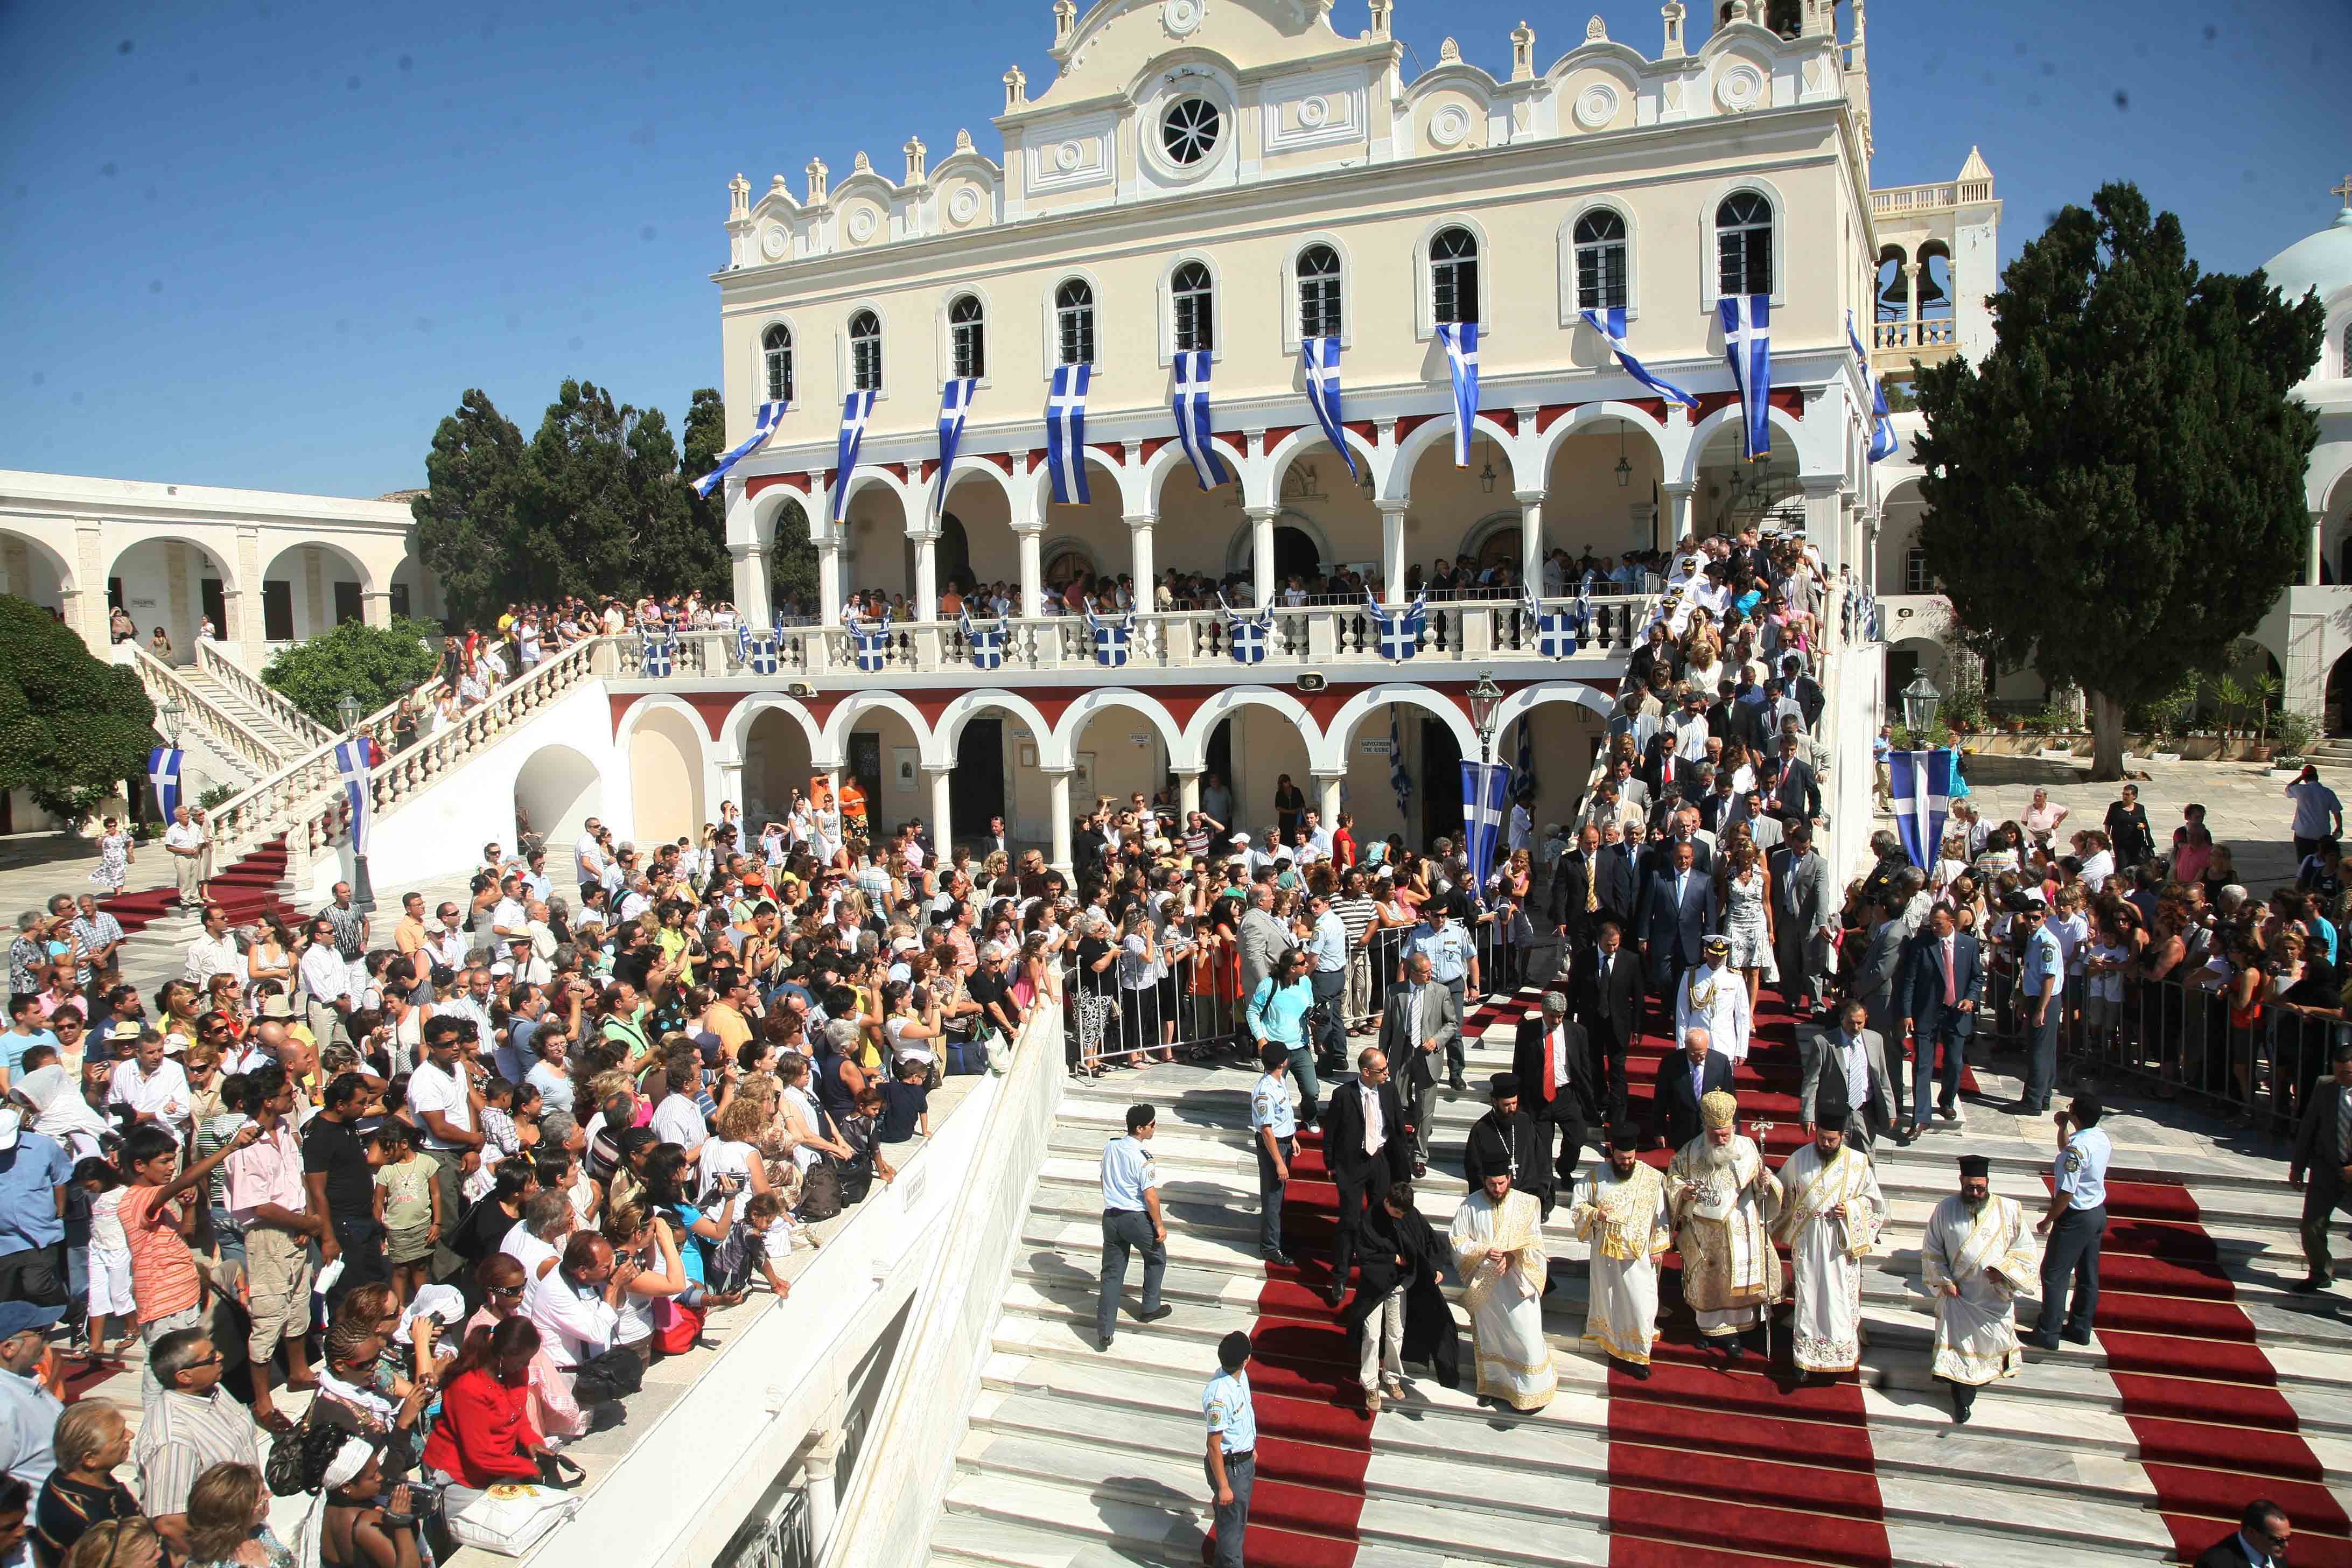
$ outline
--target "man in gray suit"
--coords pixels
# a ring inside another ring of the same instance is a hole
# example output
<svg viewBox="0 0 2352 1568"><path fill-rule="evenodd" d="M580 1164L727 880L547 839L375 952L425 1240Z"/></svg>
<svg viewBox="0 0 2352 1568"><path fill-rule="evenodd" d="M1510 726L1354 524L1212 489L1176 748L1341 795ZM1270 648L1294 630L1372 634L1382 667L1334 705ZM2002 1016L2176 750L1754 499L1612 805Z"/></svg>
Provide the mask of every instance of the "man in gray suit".
<svg viewBox="0 0 2352 1568"><path fill-rule="evenodd" d="M1290 931L1273 914L1274 889L1270 882L1259 882L1252 886L1247 898L1248 907L1238 931L1241 973L1240 997L1245 1002L1255 994L1257 986L1272 971L1278 956L1293 944Z"/></svg>
<svg viewBox="0 0 2352 1568"><path fill-rule="evenodd" d="M1809 1138L1815 1127L1815 1108L1824 1071L1840 1073L1844 1081L1835 1098L1848 1106L1844 1132L1848 1140L1867 1151L1874 1138L1889 1133L1894 1126L1894 1085L1887 1069L1885 1036L1867 1026L1862 1003L1851 999L1840 1008L1839 1027L1810 1035L1804 1041L1800 1114Z"/></svg>
<svg viewBox="0 0 2352 1568"><path fill-rule="evenodd" d="M1902 920L1903 905L1892 901L1871 906L1869 916L1874 923L1865 952L1853 974L1851 999L1860 1003L1865 1009L1870 1027L1885 1037L1901 1016L1895 994L1895 983L1905 952L1907 932Z"/></svg>
<svg viewBox="0 0 2352 1568"><path fill-rule="evenodd" d="M2317 1081L2307 1097L2290 1158L2290 1182L2305 1190L2301 1228L2308 1276L2293 1289L2311 1293L2329 1289L2334 1279L2328 1226L2336 1210L2352 1205L2352 1184L2346 1179L2352 1174L2352 1043L2338 1043L2331 1050L2331 1079Z"/></svg>
<svg viewBox="0 0 2352 1568"><path fill-rule="evenodd" d="M1398 1073L1400 1091L1412 1118L1415 1176L1425 1174L1437 1087L1447 1055L1460 1038L1462 1014L1452 987L1433 979L1431 960L1423 953L1408 959L1406 982L1391 989L1385 1000L1379 1048Z"/></svg>
<svg viewBox="0 0 2352 1568"><path fill-rule="evenodd" d="M1835 938L1839 911L1827 859L1813 849L1811 826L1799 821L1787 831L1785 845L1772 855L1769 864L1776 900L1775 943L1783 994L1794 1010L1817 1012L1826 986L1830 944Z"/></svg>

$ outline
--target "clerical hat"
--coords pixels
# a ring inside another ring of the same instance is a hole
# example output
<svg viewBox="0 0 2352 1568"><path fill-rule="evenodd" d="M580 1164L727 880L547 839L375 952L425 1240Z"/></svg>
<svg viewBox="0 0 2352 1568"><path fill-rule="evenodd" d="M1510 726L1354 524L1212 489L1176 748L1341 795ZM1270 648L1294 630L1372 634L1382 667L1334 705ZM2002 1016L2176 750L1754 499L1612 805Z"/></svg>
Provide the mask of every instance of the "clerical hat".
<svg viewBox="0 0 2352 1568"><path fill-rule="evenodd" d="M1494 1074L1490 1080L1490 1099L1496 1100L1517 1097L1521 1090L1517 1075L1510 1071Z"/></svg>
<svg viewBox="0 0 2352 1568"><path fill-rule="evenodd" d="M1469 1140L1469 1152L1473 1160L1490 1174L1510 1170L1514 1154L1499 1123L1490 1117L1482 1120L1474 1126Z"/></svg>
<svg viewBox="0 0 2352 1568"><path fill-rule="evenodd" d="M1640 1134L1638 1129L1630 1125L1621 1124L1611 1128L1609 1135L1609 1146L1613 1151L1634 1151L1640 1147Z"/></svg>
<svg viewBox="0 0 2352 1568"><path fill-rule="evenodd" d="M1846 1084L1842 1070L1823 1073L1817 1088L1811 1121L1817 1125L1843 1130L1852 1109Z"/></svg>
<svg viewBox="0 0 2352 1568"><path fill-rule="evenodd" d="M1958 1156L1959 1173L1963 1179L1990 1178L1990 1159L1986 1156L1970 1154Z"/></svg>

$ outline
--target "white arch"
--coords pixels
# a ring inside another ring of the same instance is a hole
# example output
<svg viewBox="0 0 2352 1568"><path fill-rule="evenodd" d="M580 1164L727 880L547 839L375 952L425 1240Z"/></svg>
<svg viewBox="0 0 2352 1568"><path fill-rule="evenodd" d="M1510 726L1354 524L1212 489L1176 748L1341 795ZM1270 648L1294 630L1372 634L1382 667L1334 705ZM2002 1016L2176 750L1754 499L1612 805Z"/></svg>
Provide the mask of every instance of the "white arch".
<svg viewBox="0 0 2352 1568"><path fill-rule="evenodd" d="M722 763L740 765L745 758L749 735L760 714L772 711L782 713L797 724L805 737L813 759L822 748L822 729L809 710L799 700L761 692L742 699L730 712L720 729L714 757Z"/></svg>
<svg viewBox="0 0 2352 1568"><path fill-rule="evenodd" d="M1572 436L1588 432L1590 427L1603 421L1622 421L1635 433L1644 435L1660 458L1662 473L1674 471L1677 466L1675 456L1669 452L1669 428L1637 405L1614 400L1579 405L1537 436L1534 445L1540 485L1521 488L1549 488L1549 472L1559 448Z"/></svg>
<svg viewBox="0 0 2352 1568"><path fill-rule="evenodd" d="M603 774L593 759L569 745L555 743L536 748L517 770L512 786L511 807L529 816L531 827L553 843L575 840L586 818L605 813Z"/></svg>
<svg viewBox="0 0 2352 1568"><path fill-rule="evenodd" d="M1184 742L1191 755L1205 759L1209 742L1218 724L1252 706L1269 709L1295 724L1306 744L1311 771L1318 771L1316 762L1323 732L1307 708L1289 690L1267 686L1232 686L1214 692L1200 705L1184 729Z"/></svg>
<svg viewBox="0 0 2352 1568"><path fill-rule="evenodd" d="M1612 711L1612 699L1584 682L1544 679L1511 691L1497 708L1495 716L1495 733L1500 738L1512 721L1546 703L1569 703L1584 708L1604 722Z"/></svg>
<svg viewBox="0 0 2352 1568"><path fill-rule="evenodd" d="M942 710L928 744L922 748L922 759L928 766L953 766L961 732L971 720L990 709L1000 709L1020 719L1042 743L1054 729L1033 701L1016 692L1002 689L985 689L962 692Z"/></svg>
<svg viewBox="0 0 2352 1568"><path fill-rule="evenodd" d="M786 500L797 501L806 518L813 540L824 526L824 505L806 483L796 479L763 487L757 494L746 494L748 537L738 537L735 509L730 508L729 545L758 544L763 551L773 547L778 518Z"/></svg>
<svg viewBox="0 0 2352 1568"><path fill-rule="evenodd" d="M625 757L629 742L646 717L656 710L672 711L687 719L695 737L707 752L717 749L722 742L711 736L707 722L697 710L678 697L667 694L647 694L637 698L616 723L614 744L615 752Z"/></svg>
<svg viewBox="0 0 2352 1568"><path fill-rule="evenodd" d="M262 577L265 582L272 575L274 568L289 556L304 548L318 548L341 559L356 575L362 595L377 592L374 574L356 553L330 538L302 538L284 545L265 562L262 568ZM218 554L208 550L207 554Z"/></svg>
<svg viewBox="0 0 2352 1568"><path fill-rule="evenodd" d="M812 751L821 767L839 766L845 761L845 742L856 720L862 714L884 709L901 716L908 724L919 753L929 752L931 748L931 727L912 702L896 691L859 691L845 698L830 713L823 728L824 745Z"/></svg>
<svg viewBox="0 0 2352 1568"><path fill-rule="evenodd" d="M2352 474L2352 442L2336 441L2322 443L2315 451L2306 469L2306 505L2311 513L2326 512L2335 500L2335 493L2340 482Z"/></svg>
<svg viewBox="0 0 2352 1568"><path fill-rule="evenodd" d="M1310 762L1315 771L1337 771L1343 766L1357 726L1367 715L1391 703L1413 706L1445 722L1453 731L1465 757L1475 758L1480 752L1476 732L1460 704L1445 694L1417 683L1383 683L1364 689L1349 699L1334 716L1324 731L1320 750L1310 746Z"/></svg>
<svg viewBox="0 0 2352 1568"><path fill-rule="evenodd" d="M1422 456L1441 440L1452 441L1455 428L1453 416L1447 413L1425 421L1394 447L1388 473L1379 486L1381 497L1391 500L1408 500L1412 477ZM1521 439L1507 433L1490 417L1482 412L1474 422L1474 435L1483 433L1501 447L1509 464L1514 488L1525 488Z"/></svg>
<svg viewBox="0 0 2352 1568"><path fill-rule="evenodd" d="M1736 401L1711 414L1691 427L1678 474L1680 483L1696 483L1699 462L1717 430L1743 417L1742 405ZM1797 457L1800 472L1810 471L1817 466L1810 460L1803 424L1776 405L1768 405L1768 416L1772 427L1787 436Z"/></svg>
<svg viewBox="0 0 2352 1568"><path fill-rule="evenodd" d="M1131 508L1140 505L1139 510L1157 513L1159 494L1170 472L1183 464L1189 473L1189 461L1181 442L1171 439L1144 465L1132 491L1123 490ZM1250 468L1242 451L1222 437L1212 436L1212 445L1221 455L1231 476L1240 483Z"/></svg>
<svg viewBox="0 0 2352 1568"><path fill-rule="evenodd" d="M1184 735L1162 703L1146 689L1105 687L1087 691L1067 705L1041 751L1040 765L1049 768L1073 768L1078 742L1090 720L1106 709L1121 708L1145 718L1160 734L1167 749L1170 767L1176 770L1198 769L1201 765L1197 753L1187 748Z"/></svg>
<svg viewBox="0 0 2352 1568"><path fill-rule="evenodd" d="M1290 433L1261 460L1244 489L1246 505L1277 505L1284 477L1292 462L1311 449L1330 449L1330 444L1318 423L1310 423ZM1358 433L1342 426L1342 437L1374 480L1376 494L1384 489L1389 472L1387 460L1379 447Z"/></svg>
<svg viewBox="0 0 2352 1568"><path fill-rule="evenodd" d="M966 455L959 457L949 471L947 487L942 498L942 509L951 502L955 490L972 476L982 476L993 482L1007 501L1008 519L1021 520L1022 489L1012 477L993 463L982 457ZM927 527L929 523L929 499L931 487L923 487L920 505Z"/></svg>
<svg viewBox="0 0 2352 1568"><path fill-rule="evenodd" d="M13 526L0 525L0 541L17 540L25 543L30 555L43 563L56 579L61 595L72 595L78 592L72 569L63 554L36 533Z"/></svg>
<svg viewBox="0 0 2352 1568"><path fill-rule="evenodd" d="M107 559L100 581L119 575L122 561L132 552L150 543L181 543L197 552L204 560L217 568L225 591L241 591L244 586L240 582L229 552L222 548L219 542L180 531L131 533L131 524L122 524L110 533L117 542ZM258 616L260 612L257 588L252 613ZM263 577L267 577L267 564L262 569Z"/></svg>
<svg viewBox="0 0 2352 1568"><path fill-rule="evenodd" d="M1338 560L1326 530L1321 524L1303 512L1291 508L1283 508L1274 521L1276 529L1288 527L1303 533L1315 544L1319 559L1327 565L1336 564ZM1254 558L1255 524L1245 518L1230 537L1223 554L1227 572L1245 573Z"/></svg>
<svg viewBox="0 0 2352 1568"><path fill-rule="evenodd" d="M1122 517L1150 510L1148 504L1139 506L1137 489L1138 476L1123 462L1098 447L1088 446L1085 458L1089 466L1108 475L1117 497ZM1052 502L1053 488L1051 466L1041 453L1032 472L1024 479L1032 507L1026 515L1037 526L1043 526ZM1097 490L1091 504L1099 504L1103 498ZM1088 479L1089 491L1095 491L1096 480Z"/></svg>

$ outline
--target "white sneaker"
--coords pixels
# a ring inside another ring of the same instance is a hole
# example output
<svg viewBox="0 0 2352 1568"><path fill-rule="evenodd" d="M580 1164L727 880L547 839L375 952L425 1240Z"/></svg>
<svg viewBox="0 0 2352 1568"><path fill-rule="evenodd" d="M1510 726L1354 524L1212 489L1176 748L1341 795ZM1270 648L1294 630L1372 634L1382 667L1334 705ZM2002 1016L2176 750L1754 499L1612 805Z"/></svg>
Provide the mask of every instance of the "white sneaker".
<svg viewBox="0 0 2352 1568"><path fill-rule="evenodd" d="M1393 1400L1402 1400L1406 1394L1405 1384L1400 1380L1389 1379L1383 1381L1383 1393L1386 1398Z"/></svg>

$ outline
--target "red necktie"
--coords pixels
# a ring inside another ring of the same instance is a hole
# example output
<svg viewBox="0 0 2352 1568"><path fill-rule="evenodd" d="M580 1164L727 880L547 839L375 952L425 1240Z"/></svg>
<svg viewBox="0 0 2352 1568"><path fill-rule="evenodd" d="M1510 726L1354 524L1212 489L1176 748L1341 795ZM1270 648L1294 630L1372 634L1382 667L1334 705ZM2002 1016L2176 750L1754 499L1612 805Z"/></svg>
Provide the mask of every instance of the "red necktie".
<svg viewBox="0 0 2352 1568"><path fill-rule="evenodd" d="M1952 939L1947 938L1940 943L1945 990L1944 1001L1947 1006L1956 1006L1958 1002L1954 964L1954 943Z"/></svg>
<svg viewBox="0 0 2352 1568"><path fill-rule="evenodd" d="M1553 1046L1553 1031L1546 1030L1544 1043L1544 1094L1547 1103L1556 1097L1558 1090L1555 1065L1555 1053Z"/></svg>

